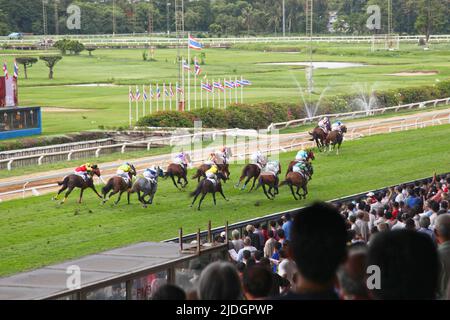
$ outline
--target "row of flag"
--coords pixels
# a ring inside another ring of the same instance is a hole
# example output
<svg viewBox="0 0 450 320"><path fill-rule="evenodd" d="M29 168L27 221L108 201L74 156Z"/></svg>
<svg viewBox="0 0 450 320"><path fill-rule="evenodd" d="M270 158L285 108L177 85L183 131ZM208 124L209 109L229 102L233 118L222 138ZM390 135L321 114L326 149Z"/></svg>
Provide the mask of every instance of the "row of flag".
<svg viewBox="0 0 450 320"><path fill-rule="evenodd" d="M251 82L247 80L227 81L226 80L222 83L221 81L211 83L211 84L207 82L203 83L202 81L201 85L201 89L202 89L208 92L213 92L215 88L223 92L227 89L234 89L249 86L253 85L252 84Z"/></svg>
<svg viewBox="0 0 450 320"><path fill-rule="evenodd" d="M19 75L19 69L16 60L14 60L14 73L13 75L14 79L17 79ZM5 78L8 79L9 77L9 75L6 62L4 62L3 66L3 70Z"/></svg>
<svg viewBox="0 0 450 320"><path fill-rule="evenodd" d="M153 86L152 88L151 84L148 92L149 93L148 95L144 86L142 97L139 88L140 87L136 87L136 91L135 94L131 88L130 87L129 96L129 100L134 102L143 100L144 101L148 101L151 99L160 99L163 93L166 97L173 97L175 96L175 92L173 87L172 84L168 85L168 86L164 85L162 92L160 86L158 85L155 86L155 90L153 90ZM184 92L182 88L177 84L175 89L178 93L184 94Z"/></svg>

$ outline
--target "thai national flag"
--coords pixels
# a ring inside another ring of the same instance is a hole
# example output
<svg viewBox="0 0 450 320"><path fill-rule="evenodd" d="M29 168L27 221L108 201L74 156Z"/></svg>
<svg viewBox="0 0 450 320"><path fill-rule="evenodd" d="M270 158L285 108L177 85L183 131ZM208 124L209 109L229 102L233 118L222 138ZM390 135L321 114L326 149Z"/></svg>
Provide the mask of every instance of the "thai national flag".
<svg viewBox="0 0 450 320"><path fill-rule="evenodd" d="M215 87L213 88L216 88L222 91L224 91L224 89L223 85L219 82L214 82L213 86Z"/></svg>
<svg viewBox="0 0 450 320"><path fill-rule="evenodd" d="M172 85L170 85L169 92L170 92L170 96L173 97L175 95L174 92Z"/></svg>
<svg viewBox="0 0 450 320"><path fill-rule="evenodd" d="M226 81L224 83L226 88L230 88L231 89L235 88L235 86L234 82Z"/></svg>
<svg viewBox="0 0 450 320"><path fill-rule="evenodd" d="M184 60L183 63L183 68L186 70L190 71L191 69L190 65L187 63L188 62Z"/></svg>
<svg viewBox="0 0 450 320"><path fill-rule="evenodd" d="M152 88L150 88L150 97L153 98L154 98L154 92Z"/></svg>
<svg viewBox="0 0 450 320"><path fill-rule="evenodd" d="M132 89L130 89L129 94L129 99L130 101L134 101L135 98L133 93Z"/></svg>
<svg viewBox="0 0 450 320"><path fill-rule="evenodd" d="M233 83L235 87L236 88L240 88L242 85L241 86L240 81L235 81L237 82L233 82Z"/></svg>
<svg viewBox="0 0 450 320"><path fill-rule="evenodd" d="M144 101L147 101L148 100L148 96L145 90L145 88L143 92L143 97Z"/></svg>
<svg viewBox="0 0 450 320"><path fill-rule="evenodd" d="M6 63L4 63L3 66L4 75L7 80L9 77Z"/></svg>
<svg viewBox="0 0 450 320"><path fill-rule="evenodd" d="M250 86L253 84L249 81L247 80L243 80L239 82L241 82L241 85L246 86Z"/></svg>
<svg viewBox="0 0 450 320"><path fill-rule="evenodd" d="M135 97L136 101L140 101L141 95L139 90L137 87L136 92L136 99Z"/></svg>
<svg viewBox="0 0 450 320"><path fill-rule="evenodd" d="M197 59L195 59L195 75L198 76L200 75L202 71Z"/></svg>
<svg viewBox="0 0 450 320"><path fill-rule="evenodd" d="M19 70L16 60L14 60L14 78L17 79L18 79L19 71Z"/></svg>
<svg viewBox="0 0 450 320"><path fill-rule="evenodd" d="M195 50L202 50L203 46L199 41L191 36L189 38L189 48Z"/></svg>
<svg viewBox="0 0 450 320"><path fill-rule="evenodd" d="M169 97L169 92L167 87L165 87L164 90L165 96L168 97Z"/></svg>
<svg viewBox="0 0 450 320"><path fill-rule="evenodd" d="M176 87L177 92L181 93L182 94L183 94L183 90L177 83L177 89Z"/></svg>
<svg viewBox="0 0 450 320"><path fill-rule="evenodd" d="M158 87L156 91L156 96L158 100L161 96L161 91L159 87Z"/></svg>
<svg viewBox="0 0 450 320"><path fill-rule="evenodd" d="M206 83L202 83L201 87L204 91L205 90L209 92L212 92L213 90L213 89L210 85Z"/></svg>

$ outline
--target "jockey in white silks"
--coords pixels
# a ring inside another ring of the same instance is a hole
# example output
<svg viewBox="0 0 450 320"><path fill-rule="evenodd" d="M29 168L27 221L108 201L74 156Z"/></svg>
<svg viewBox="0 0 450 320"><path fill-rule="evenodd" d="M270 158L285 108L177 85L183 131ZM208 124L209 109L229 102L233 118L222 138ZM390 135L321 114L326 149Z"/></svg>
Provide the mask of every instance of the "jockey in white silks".
<svg viewBox="0 0 450 320"><path fill-rule="evenodd" d="M253 153L250 160L251 160L251 163L260 167L260 169L263 169L267 163L267 160L260 150L256 151L258 152Z"/></svg>
<svg viewBox="0 0 450 320"><path fill-rule="evenodd" d="M231 149L230 149L226 147L222 147L218 154L223 160L223 164L228 164L229 161L232 155L231 154Z"/></svg>
<svg viewBox="0 0 450 320"><path fill-rule="evenodd" d="M274 175L275 176L277 176L280 170L280 165L279 161L269 161L265 167L264 170L264 172L270 173Z"/></svg>
<svg viewBox="0 0 450 320"><path fill-rule="evenodd" d="M328 117L325 117L319 121L318 125L327 135L329 131L331 125L330 121Z"/></svg>

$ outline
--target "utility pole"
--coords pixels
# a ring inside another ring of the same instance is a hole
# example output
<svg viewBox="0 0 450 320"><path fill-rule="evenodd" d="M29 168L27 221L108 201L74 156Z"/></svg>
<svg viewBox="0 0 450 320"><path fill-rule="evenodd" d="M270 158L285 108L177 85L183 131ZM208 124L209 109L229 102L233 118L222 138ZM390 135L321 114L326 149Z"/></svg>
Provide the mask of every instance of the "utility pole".
<svg viewBox="0 0 450 320"><path fill-rule="evenodd" d="M311 102L311 95L314 90L313 73L313 18L314 14L313 7L313 0L306 0L306 6L305 10L306 18L306 34L309 38L309 56L310 64L306 71L306 75L308 87L308 91L310 98Z"/></svg>
<svg viewBox="0 0 450 320"><path fill-rule="evenodd" d="M183 89L183 93L179 92L177 94L179 98L178 101L184 105L185 99L185 91L186 93L184 82L182 61L181 50L185 43L184 34L185 29L184 24L184 0L175 0L175 21L176 27L177 49L178 76L179 86Z"/></svg>
<svg viewBox="0 0 450 320"><path fill-rule="evenodd" d="M282 0L282 4L283 18L283 37L287 36L286 35L286 13L285 0Z"/></svg>
<svg viewBox="0 0 450 320"><path fill-rule="evenodd" d="M43 32L44 38L47 36L48 32L48 27L47 12L47 8L48 0L42 0L42 4L43 20Z"/></svg>
<svg viewBox="0 0 450 320"><path fill-rule="evenodd" d="M169 2L167 2L167 18L166 16L167 24L167 35L170 35L170 9L171 3Z"/></svg>
<svg viewBox="0 0 450 320"><path fill-rule="evenodd" d="M112 14L113 18L112 24L114 25L112 27L113 31L113 37L116 33L116 0L113 0L113 10Z"/></svg>
<svg viewBox="0 0 450 320"><path fill-rule="evenodd" d="M59 16L58 7L60 0L54 0L54 11L55 29L55 34L58 35L59 35Z"/></svg>

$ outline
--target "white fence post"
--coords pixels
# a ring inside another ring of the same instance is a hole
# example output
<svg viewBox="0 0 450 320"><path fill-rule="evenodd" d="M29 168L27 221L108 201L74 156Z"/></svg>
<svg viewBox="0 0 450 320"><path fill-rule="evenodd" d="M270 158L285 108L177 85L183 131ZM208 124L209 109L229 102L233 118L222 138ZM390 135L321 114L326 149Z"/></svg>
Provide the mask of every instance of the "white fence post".
<svg viewBox="0 0 450 320"><path fill-rule="evenodd" d="M41 166L42 165L42 161L44 157L44 155L41 155L38 159L38 165Z"/></svg>
<svg viewBox="0 0 450 320"><path fill-rule="evenodd" d="M12 169L12 164L14 160L12 159L8 161L7 166L8 171L11 171Z"/></svg>

